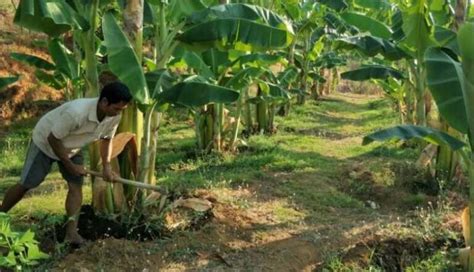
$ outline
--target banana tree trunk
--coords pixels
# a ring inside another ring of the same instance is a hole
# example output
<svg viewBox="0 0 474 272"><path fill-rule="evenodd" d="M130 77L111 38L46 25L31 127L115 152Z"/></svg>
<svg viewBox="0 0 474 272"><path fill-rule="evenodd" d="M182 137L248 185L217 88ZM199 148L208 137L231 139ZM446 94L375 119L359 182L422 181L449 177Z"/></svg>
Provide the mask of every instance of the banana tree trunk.
<svg viewBox="0 0 474 272"><path fill-rule="evenodd" d="M124 30L129 39L130 43L134 47L135 53L140 61L142 57L143 27L143 0L128 0L123 14L124 24ZM131 132L135 134L137 143L137 149L141 153L142 149L143 129L143 114L138 109L136 103L132 102L122 114L122 119L119 127L118 132ZM127 200L132 201L136 194L136 188L132 188L131 186L125 186L124 191L126 192ZM130 162L125 158L121 158L120 165L125 169L131 169ZM122 177L127 178L131 178L131 172L129 171ZM138 173L143 173L140 169Z"/></svg>
<svg viewBox="0 0 474 272"><path fill-rule="evenodd" d="M249 88L248 88L246 89L245 89L243 94L244 98L244 102L245 122L247 133L250 134L253 132L253 124L251 108L250 103L248 103L249 95Z"/></svg>
<svg viewBox="0 0 474 272"><path fill-rule="evenodd" d="M337 90L337 86L339 82L339 76L337 68L334 68L332 71L332 78L330 92L332 93L336 91Z"/></svg>
<svg viewBox="0 0 474 272"><path fill-rule="evenodd" d="M243 100L243 92L246 92L246 90L242 90L239 96L239 99L237 103L237 107L236 120L233 128L232 135L232 141L231 139L230 150L235 152L237 140L239 132L240 123L242 110Z"/></svg>

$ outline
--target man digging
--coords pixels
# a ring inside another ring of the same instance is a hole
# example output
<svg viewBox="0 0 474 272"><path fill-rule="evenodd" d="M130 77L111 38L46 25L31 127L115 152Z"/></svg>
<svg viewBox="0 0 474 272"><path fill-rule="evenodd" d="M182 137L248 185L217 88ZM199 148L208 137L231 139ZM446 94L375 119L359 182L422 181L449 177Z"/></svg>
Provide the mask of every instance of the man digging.
<svg viewBox="0 0 474 272"><path fill-rule="evenodd" d="M120 122L121 112L125 109L132 98L128 88L122 83L116 82L105 85L101 91L99 98L87 98L72 100L54 109L43 116L35 126L19 182L8 189L0 207L0 212L7 212L21 200L27 191L40 185L50 171L53 163L57 162L63 178L67 181L68 189L65 206L68 219L66 226L66 232L65 241L72 245L79 246L84 243L84 239L79 235L77 228L79 214L82 203L82 185L86 173L83 163L81 148L92 142L100 139L100 152L103 165L103 176L106 181L112 181L114 176L110 163L112 148L112 139Z"/></svg>

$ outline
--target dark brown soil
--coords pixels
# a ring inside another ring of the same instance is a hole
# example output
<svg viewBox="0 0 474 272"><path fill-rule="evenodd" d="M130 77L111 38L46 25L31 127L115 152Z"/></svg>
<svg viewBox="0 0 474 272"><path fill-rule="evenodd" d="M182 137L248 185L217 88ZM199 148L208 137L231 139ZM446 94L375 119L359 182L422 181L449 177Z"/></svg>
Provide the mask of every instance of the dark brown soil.
<svg viewBox="0 0 474 272"><path fill-rule="evenodd" d="M366 267L369 265L374 265L380 268L384 271L401 271L420 260L426 259L433 255L436 251L441 249L448 250L453 250L463 247L463 242L461 239L457 240L451 239L440 239L432 241L425 241L413 238L399 239L392 239L379 240L379 238L375 238L367 242L359 242L344 254L343 261L346 264L355 264L361 267Z"/></svg>

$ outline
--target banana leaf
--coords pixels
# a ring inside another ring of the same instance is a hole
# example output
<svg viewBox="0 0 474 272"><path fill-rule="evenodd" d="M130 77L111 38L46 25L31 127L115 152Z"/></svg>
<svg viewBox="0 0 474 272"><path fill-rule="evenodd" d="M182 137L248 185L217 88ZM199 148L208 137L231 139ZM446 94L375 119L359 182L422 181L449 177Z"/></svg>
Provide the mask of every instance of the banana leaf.
<svg viewBox="0 0 474 272"><path fill-rule="evenodd" d="M14 22L21 26L34 31L43 32L50 36L58 36L73 29L78 29L86 32L90 27L85 19L71 8L66 1L55 1L33 0L21 0L15 13Z"/></svg>
<svg viewBox="0 0 474 272"><path fill-rule="evenodd" d="M242 4L229 4L225 5L214 6L203 11L194 13L187 21L189 26L177 39L198 49L211 48L217 48L222 50L231 49L241 49L245 51L260 50L264 51L270 49L283 48L290 45L294 36L292 28L282 17L270 11L257 6Z"/></svg>
<svg viewBox="0 0 474 272"><path fill-rule="evenodd" d="M418 1L413 1L411 6L402 11L403 20L403 24L402 26L405 37L402 41L404 45L411 49L414 54L422 57L426 49L435 44L434 40L432 37L432 24L428 18L428 12L424 5L425 5L426 0L420 0Z"/></svg>
<svg viewBox="0 0 474 272"><path fill-rule="evenodd" d="M36 76L38 80L51 87L57 90L60 90L66 87L66 83L62 75L58 73L51 74L39 69L35 71L35 76Z"/></svg>
<svg viewBox="0 0 474 272"><path fill-rule="evenodd" d="M40 69L48 70L50 71L56 69L55 65L39 57L38 57L31 55L20 53L11 53L10 56L11 58L22 62Z"/></svg>
<svg viewBox="0 0 474 272"><path fill-rule="evenodd" d="M178 46L175 50L173 54L174 59L169 63L170 66L177 65L181 62L185 62L183 63L190 68L194 69L196 73L207 78L215 78L216 75L214 73L204 61L202 57L198 54L194 52L187 50L181 46Z"/></svg>
<svg viewBox="0 0 474 272"><path fill-rule="evenodd" d="M102 27L104 35L104 43L107 49L108 64L109 68L123 83L127 85L135 99L142 104L149 104L150 96L141 64L136 55L135 52L128 39L118 25L112 13L108 12L103 16Z"/></svg>
<svg viewBox="0 0 474 272"><path fill-rule="evenodd" d="M342 56L335 54L337 53L331 52L327 52L318 57L314 64L315 67L320 67L324 68L329 69L339 66L343 66L346 65L346 59Z"/></svg>
<svg viewBox="0 0 474 272"><path fill-rule="evenodd" d="M171 0L173 1L169 1L170 5L167 14L167 19L172 22L176 23L181 21L183 19L191 15L195 12L200 11L206 8L206 5L203 4L202 1L198 0ZM162 2L160 1L162 0L158 1L157 2Z"/></svg>
<svg viewBox="0 0 474 272"><path fill-rule="evenodd" d="M383 66L379 65L368 65L354 70L345 72L341 74L341 78L343 79L355 81L363 81L371 79L382 79L384 80L389 78L404 79L405 77L401 72L390 67Z"/></svg>
<svg viewBox="0 0 474 272"><path fill-rule="evenodd" d="M217 78L223 68L227 67L231 62L229 58L229 53L224 51L222 51L212 48L210 48L202 53L202 59L210 68L214 74L214 78L215 76Z"/></svg>
<svg viewBox="0 0 474 272"><path fill-rule="evenodd" d="M353 37L340 38L336 40L336 47L339 48L349 50L356 49L365 55L373 57L379 54L383 55L387 60L393 61L411 57L396 45L388 40L376 37L370 36L351 36Z"/></svg>
<svg viewBox="0 0 474 272"><path fill-rule="evenodd" d="M390 4L389 0L354 0L354 4L360 7L376 10L386 10L391 8L391 4Z"/></svg>
<svg viewBox="0 0 474 272"><path fill-rule="evenodd" d="M370 32L374 36L379 37L385 39L391 39L392 32L390 28L381 22L374 19L364 14L353 12L346 11L340 15L347 23L357 27L360 31L365 32Z"/></svg>
<svg viewBox="0 0 474 272"><path fill-rule="evenodd" d="M445 52L440 48L429 48L426 52L424 58L424 63L426 67L427 79L427 84L438 107L440 113L450 126L463 133L467 133L468 129L468 123L467 119L463 93L464 83L464 76L461 65L460 63L454 60Z"/></svg>
<svg viewBox="0 0 474 272"><path fill-rule="evenodd" d="M66 75L71 80L79 77L78 64L74 57L64 45L57 39L51 39L48 45L48 48L52 58L56 65L56 69L57 69L62 73Z"/></svg>
<svg viewBox="0 0 474 272"><path fill-rule="evenodd" d="M157 100L160 93L161 93L172 88L176 79L171 75L169 73L166 69L160 69L150 72L146 73L145 76L147 83L148 89L152 91L151 92L150 94L153 99Z"/></svg>
<svg viewBox="0 0 474 272"><path fill-rule="evenodd" d="M392 37L391 37L394 41L398 42L404 39L405 37L405 35L403 31L403 16L401 10L397 8L395 12L393 14L391 19L392 23L392 27L391 25L392 31Z"/></svg>
<svg viewBox="0 0 474 272"><path fill-rule="evenodd" d="M11 84L19 80L19 76L14 76L12 77L0 77L0 90L1 90Z"/></svg>
<svg viewBox="0 0 474 272"><path fill-rule="evenodd" d="M235 62L241 66L246 65L257 67L261 66L265 66L268 67L268 66L276 63L282 60L282 56L278 55L274 55L266 53L255 53L251 54L244 55L235 60Z"/></svg>
<svg viewBox="0 0 474 272"><path fill-rule="evenodd" d="M346 1L344 0L318 0L316 1L328 7L337 11L341 11L348 8L349 7Z"/></svg>
<svg viewBox="0 0 474 272"><path fill-rule="evenodd" d="M465 146L465 143L441 131L426 127L409 125L403 125L381 130L364 137L362 145L366 145L371 143L374 141L385 141L394 139L401 140L407 140L415 138L422 139L430 143L441 145L445 145L449 146L453 150L457 150Z"/></svg>
<svg viewBox="0 0 474 272"><path fill-rule="evenodd" d="M449 48L452 51L457 55L460 55L459 47L457 39L457 33L447 28L439 26L435 26L435 28L434 37L441 47Z"/></svg>
<svg viewBox="0 0 474 272"><path fill-rule="evenodd" d="M312 71L308 73L308 77L312 78L311 79L320 83L325 83L326 81L326 79L320 75L320 74L314 71Z"/></svg>
<svg viewBox="0 0 474 272"><path fill-rule="evenodd" d="M168 103L186 106L189 107L198 107L212 103L230 103L235 101L239 98L239 93L231 89L219 86L201 82L188 82L179 83L168 90L164 91L157 96L159 103Z"/></svg>
<svg viewBox="0 0 474 272"><path fill-rule="evenodd" d="M270 72L262 67L249 67L239 71L234 75L226 82L225 87L231 88L237 90L241 90L251 82L251 80L260 77L262 74Z"/></svg>
<svg viewBox="0 0 474 272"><path fill-rule="evenodd" d="M278 82L282 87L286 88L297 79L298 75L298 69L294 66L290 66L280 73L277 75Z"/></svg>

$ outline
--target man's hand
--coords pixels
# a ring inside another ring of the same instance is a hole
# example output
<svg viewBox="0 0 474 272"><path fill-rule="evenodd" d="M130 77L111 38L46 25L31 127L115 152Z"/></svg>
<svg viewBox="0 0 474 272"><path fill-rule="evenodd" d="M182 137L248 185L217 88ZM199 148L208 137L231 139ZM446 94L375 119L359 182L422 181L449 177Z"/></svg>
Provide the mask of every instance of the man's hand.
<svg viewBox="0 0 474 272"><path fill-rule="evenodd" d="M105 163L103 169L103 179L108 182L114 182L114 180L117 176L118 175L114 172L113 171L111 165L109 163Z"/></svg>
<svg viewBox="0 0 474 272"><path fill-rule="evenodd" d="M73 175L78 176L86 176L87 174L86 170L85 169L82 165L75 164L72 162L68 162L70 163L64 163L65 168Z"/></svg>

